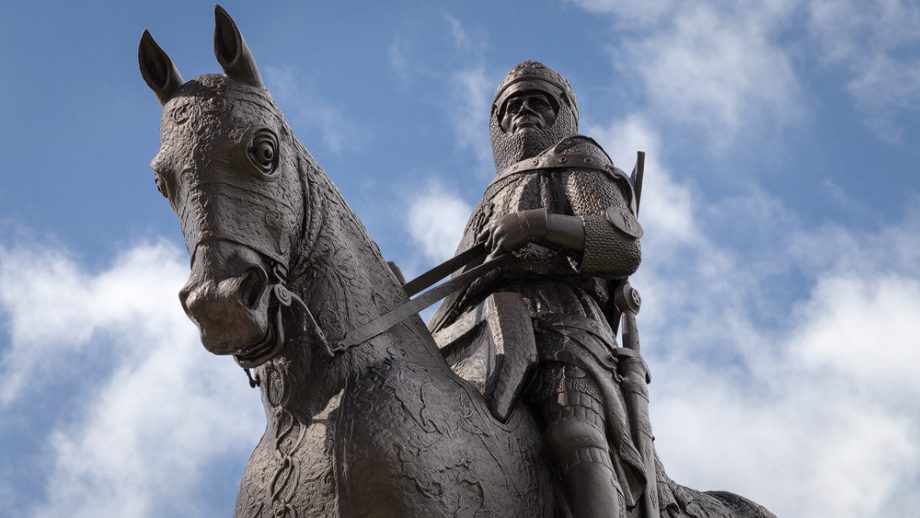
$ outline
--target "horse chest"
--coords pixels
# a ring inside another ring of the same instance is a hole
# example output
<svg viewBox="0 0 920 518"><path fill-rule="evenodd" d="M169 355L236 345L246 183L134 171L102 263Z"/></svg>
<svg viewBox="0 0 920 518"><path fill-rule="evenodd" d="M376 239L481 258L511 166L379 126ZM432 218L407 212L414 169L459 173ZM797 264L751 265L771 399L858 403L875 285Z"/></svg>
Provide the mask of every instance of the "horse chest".
<svg viewBox="0 0 920 518"><path fill-rule="evenodd" d="M508 427L497 425L475 393L456 378L444 376L440 369L415 365L387 365L352 386L343 398L336 434L336 464L340 511L346 516L525 516L529 517L544 516L543 495L545 478L539 456L539 443L533 440L532 423L521 417Z"/></svg>
<svg viewBox="0 0 920 518"><path fill-rule="evenodd" d="M235 516L239 518L248 518L285 516L334 517L338 516L336 497L333 456L334 432L334 416L330 416L338 407L341 396L336 396L330 402L327 408L313 418L309 424L301 424L287 411L281 408L270 408L271 418L265 434L250 458L238 495Z"/></svg>

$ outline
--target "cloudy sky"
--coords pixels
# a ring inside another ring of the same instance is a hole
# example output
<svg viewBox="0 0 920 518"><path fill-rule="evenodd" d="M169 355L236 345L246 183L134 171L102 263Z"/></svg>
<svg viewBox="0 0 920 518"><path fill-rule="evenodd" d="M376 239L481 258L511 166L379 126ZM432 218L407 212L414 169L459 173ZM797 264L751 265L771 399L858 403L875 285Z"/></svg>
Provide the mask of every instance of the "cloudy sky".
<svg viewBox="0 0 920 518"><path fill-rule="evenodd" d="M493 174L486 121L494 86L511 66L524 59L539 59L567 76L580 99L582 132L598 139L622 169L631 169L637 149L649 153L641 218L646 229L643 263L633 282L642 294L641 337L653 374L651 411L658 449L673 478L694 488L731 490L757 500L783 517L871 517L915 515L920 503L920 68L920 5L909 0L825 1L540 0L529 2L397 2L345 8L332 2L225 3L251 45L269 89L314 155L339 186L386 254L412 276L451 255L469 211ZM212 54L213 15L210 3L168 2L157 7L87 1L56 5L6 3L0 25L0 180L0 502L3 516L229 516L243 467L265 424L261 404L232 360L208 355L181 310L176 295L187 274L188 260L175 219L156 190L148 164L157 151L159 106L137 73L136 50L140 33L148 27L187 78L220 70Z"/></svg>

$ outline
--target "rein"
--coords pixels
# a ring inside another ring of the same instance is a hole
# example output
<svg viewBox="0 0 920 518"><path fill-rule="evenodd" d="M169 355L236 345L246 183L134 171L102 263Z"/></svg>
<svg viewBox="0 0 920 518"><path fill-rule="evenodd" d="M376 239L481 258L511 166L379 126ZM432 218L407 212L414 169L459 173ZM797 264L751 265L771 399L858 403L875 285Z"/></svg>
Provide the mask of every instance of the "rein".
<svg viewBox="0 0 920 518"><path fill-rule="evenodd" d="M508 262L512 255L507 253L496 256L415 298L411 299L368 323L350 331L329 350L333 354L341 352L370 340L411 316L426 308L450 294L467 286L487 273ZM404 285L412 288L405 291L410 295L428 287L447 275L482 258L486 253L484 244L479 245L439 265ZM447 272L445 268L452 268ZM464 261L458 261L461 257Z"/></svg>
<svg viewBox="0 0 920 518"><path fill-rule="evenodd" d="M275 301L275 326L270 330L265 340L248 350L234 355L235 362L246 371L251 387L259 386L260 380L251 376L250 371L272 359L279 354L285 342L282 309L297 305L302 312L306 325L306 330L314 342L320 342L331 358L365 342L389 330L394 326L452 293L466 287L479 278L508 262L512 255L506 253L487 260L481 264L430 290L397 306L388 312L346 333L342 338L332 341L328 340L304 301L287 287L286 269L276 261L271 269L275 282L269 288ZM431 286L448 275L485 257L487 253L484 243L479 244L438 265L403 285L408 297L414 295Z"/></svg>

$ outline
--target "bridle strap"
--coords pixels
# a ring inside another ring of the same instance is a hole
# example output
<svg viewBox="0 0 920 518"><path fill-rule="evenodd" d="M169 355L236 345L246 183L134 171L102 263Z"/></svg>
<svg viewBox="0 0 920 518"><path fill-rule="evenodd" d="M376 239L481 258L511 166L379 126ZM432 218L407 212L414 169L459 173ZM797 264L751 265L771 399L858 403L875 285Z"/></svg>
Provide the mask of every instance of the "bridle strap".
<svg viewBox="0 0 920 518"><path fill-rule="evenodd" d="M237 364L244 369L250 369L255 368L275 357L280 351L284 343L284 333L280 303L276 309L275 326L269 328L268 334L265 340L249 350L233 355Z"/></svg>
<svg viewBox="0 0 920 518"><path fill-rule="evenodd" d="M286 268L279 263L273 263L272 274L276 281L270 288L271 294L277 302L276 310L275 325L270 331L266 340L248 350L234 355L236 363L249 373L249 369L255 368L272 359L280 353L285 341L282 309L296 303L302 308L308 329L313 335L314 340L320 341L325 344L326 340L322 332L305 302L298 296L289 290L286 285ZM250 377L250 385L254 386L259 383Z"/></svg>

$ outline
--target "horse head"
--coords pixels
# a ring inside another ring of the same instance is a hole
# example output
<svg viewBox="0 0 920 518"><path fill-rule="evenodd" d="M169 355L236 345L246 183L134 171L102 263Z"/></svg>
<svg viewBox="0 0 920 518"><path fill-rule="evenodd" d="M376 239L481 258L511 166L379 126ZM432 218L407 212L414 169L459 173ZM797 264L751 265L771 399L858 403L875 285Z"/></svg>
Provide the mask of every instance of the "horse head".
<svg viewBox="0 0 920 518"><path fill-rule="evenodd" d="M283 343L279 297L283 298L285 277L292 266L296 264L306 211L306 152L295 138L285 118L264 87L254 59L236 24L220 6L215 7L214 54L226 74L206 74L184 82L174 64L146 30L138 48L141 74L162 105L159 151L152 163L157 188L168 201L179 222L191 259L191 275L179 295L184 310L200 329L202 343L210 352L221 355L234 354L243 366L255 366L269 359Z"/></svg>

